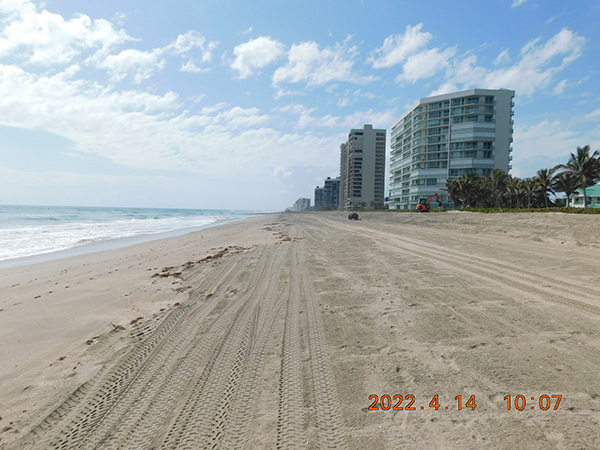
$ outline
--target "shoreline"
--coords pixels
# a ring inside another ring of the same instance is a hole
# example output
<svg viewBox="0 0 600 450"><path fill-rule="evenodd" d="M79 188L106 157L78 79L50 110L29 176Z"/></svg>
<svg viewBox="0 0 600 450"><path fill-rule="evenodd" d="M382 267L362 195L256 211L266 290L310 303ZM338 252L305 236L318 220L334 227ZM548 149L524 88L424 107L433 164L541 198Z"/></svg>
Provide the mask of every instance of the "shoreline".
<svg viewBox="0 0 600 450"><path fill-rule="evenodd" d="M212 223L198 227L184 228L163 232L144 234L119 238L94 241L78 246L60 250L29 256L6 259L0 261L0 271L6 269L51 261L76 256L106 251L113 250L147 242L181 236L200 231L208 228L221 226L230 223L243 220L250 218L272 213L265 213L235 218L218 220Z"/></svg>
<svg viewBox="0 0 600 450"><path fill-rule="evenodd" d="M199 260L234 246L248 246L247 230L254 230L256 244L268 236L260 227L272 219L272 213L221 223L176 236L150 240L116 248L75 254L51 260L0 269L0 418L0 431L6 426L7 421L32 425L29 411L44 411L44 405L74 389L98 371L105 352L114 356L129 338L129 334L138 327L151 326L188 298L192 284L180 278L152 276L167 267L180 266L191 260ZM0 432L0 449L7 436Z"/></svg>

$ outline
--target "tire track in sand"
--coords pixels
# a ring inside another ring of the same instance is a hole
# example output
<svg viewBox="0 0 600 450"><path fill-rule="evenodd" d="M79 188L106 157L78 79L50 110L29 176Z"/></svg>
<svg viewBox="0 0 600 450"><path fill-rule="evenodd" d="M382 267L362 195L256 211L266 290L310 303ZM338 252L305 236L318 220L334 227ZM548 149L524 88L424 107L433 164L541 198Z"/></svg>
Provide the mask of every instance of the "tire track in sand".
<svg viewBox="0 0 600 450"><path fill-rule="evenodd" d="M278 430L278 449L293 449L303 447L322 449L347 449L346 435L335 382L326 349L323 327L316 299L305 264L305 242L294 243L291 261L290 293L283 346L283 352ZM299 308L305 305L307 334L305 341L308 351L308 371L309 377L303 385L300 379L302 372L300 358L301 345ZM303 393L308 393L310 406L304 415L299 413L303 410Z"/></svg>
<svg viewBox="0 0 600 450"><path fill-rule="evenodd" d="M106 370L80 388L24 438L19 448L77 449L118 447L122 442L114 437L128 435L124 430L134 431L128 436L135 435L139 428L131 423L142 424L148 417L159 416L155 421L163 422L170 417L168 409L153 410L164 386L172 387L170 391L180 395L189 381L188 377L195 371L189 367L202 358L201 354L190 358L190 344L193 352L200 346L205 349L210 347L199 330L206 329L206 317L222 303L226 287L250 259L250 255L238 256L224 259L213 271L213 276L207 278L203 286L183 304L170 313L154 331L137 344L114 366ZM234 320L242 302L229 302L213 327L209 326L207 335L217 338L220 334L218 328L226 329L227 322ZM201 303L202 295L200 289L211 291ZM149 448L143 446L127 448Z"/></svg>
<svg viewBox="0 0 600 450"><path fill-rule="evenodd" d="M276 304L276 295L279 284L279 270L285 249L281 246L267 249L259 262L259 266L250 283L250 294L240 309L227 332L211 355L208 363L198 378L193 384L186 401L174 416L168 432L154 440L152 448L169 449L230 448L243 448L247 440L252 418L249 407L255 400L256 381L260 371L263 351L280 311Z"/></svg>
<svg viewBox="0 0 600 450"><path fill-rule="evenodd" d="M328 221L329 225L371 238L383 246L392 246L408 254L437 262L461 271L476 275L499 283L514 289L536 295L538 297L550 301L574 307L582 310L600 314L600 307L578 299L587 296L591 301L598 300L598 293L593 289L554 279L517 266L511 266L507 264L461 254L455 251L433 246L425 242L400 237L396 234L370 229L351 227ZM538 285L540 280L544 280L547 284L543 286ZM563 294L555 293L561 290ZM497 273L501 269L504 273Z"/></svg>

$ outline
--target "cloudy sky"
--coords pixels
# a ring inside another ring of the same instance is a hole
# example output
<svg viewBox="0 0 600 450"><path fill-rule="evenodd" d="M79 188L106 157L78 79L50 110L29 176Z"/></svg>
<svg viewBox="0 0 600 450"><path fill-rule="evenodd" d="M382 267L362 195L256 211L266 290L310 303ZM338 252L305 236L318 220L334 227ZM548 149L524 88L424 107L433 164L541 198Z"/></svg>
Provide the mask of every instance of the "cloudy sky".
<svg viewBox="0 0 600 450"><path fill-rule="evenodd" d="M339 146L351 128L360 128L365 123L387 129L420 97L472 88L508 88L516 91L513 175L530 176L541 168L565 162L578 145L600 148L600 3L596 0L464 0L453 2L435 0L255 1L211 0L114 0L92 1L70 0L0 0L0 204L170 207L280 210L292 204L299 196L312 197L315 186L339 172Z"/></svg>

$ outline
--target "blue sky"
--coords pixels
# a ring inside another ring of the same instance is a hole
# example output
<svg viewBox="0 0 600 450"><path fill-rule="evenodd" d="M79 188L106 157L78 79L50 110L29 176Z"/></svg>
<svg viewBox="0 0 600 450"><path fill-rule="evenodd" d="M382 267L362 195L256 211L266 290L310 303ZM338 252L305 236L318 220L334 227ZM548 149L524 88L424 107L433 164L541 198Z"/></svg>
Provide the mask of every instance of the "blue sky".
<svg viewBox="0 0 600 450"><path fill-rule="evenodd" d="M513 176L533 176L538 169L565 162L578 145L600 149L600 2L588 0L573 2L532 0L423 1L260 1L200 0L83 2L79 0L0 0L0 204L23 204L211 208L279 210L291 205L299 197L310 197L325 177L339 175L339 146L351 128L360 128L365 122L387 130L419 97L472 88L506 88L516 90Z"/></svg>

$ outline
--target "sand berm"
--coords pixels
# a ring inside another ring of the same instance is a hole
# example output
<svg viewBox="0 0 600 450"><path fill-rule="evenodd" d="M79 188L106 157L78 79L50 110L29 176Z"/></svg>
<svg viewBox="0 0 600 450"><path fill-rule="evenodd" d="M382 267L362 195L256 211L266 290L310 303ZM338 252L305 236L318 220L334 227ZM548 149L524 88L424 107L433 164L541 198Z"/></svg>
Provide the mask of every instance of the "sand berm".
<svg viewBox="0 0 600 450"><path fill-rule="evenodd" d="M569 214L363 213L360 221L349 221L344 212L268 214L174 238L0 271L0 448L8 450L43 449L304 449L600 449L600 217Z"/></svg>

